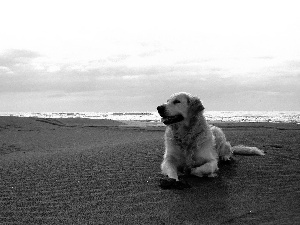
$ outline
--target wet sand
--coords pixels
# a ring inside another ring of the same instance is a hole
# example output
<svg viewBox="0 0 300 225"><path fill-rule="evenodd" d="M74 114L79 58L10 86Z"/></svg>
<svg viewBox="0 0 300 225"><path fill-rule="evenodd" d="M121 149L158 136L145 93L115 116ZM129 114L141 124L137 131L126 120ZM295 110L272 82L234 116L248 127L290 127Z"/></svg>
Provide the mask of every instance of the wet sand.
<svg viewBox="0 0 300 225"><path fill-rule="evenodd" d="M266 151L266 156L235 156L233 162L220 166L219 177L213 178L182 177L193 187L185 190L164 190L159 187L159 182L163 177L160 173L160 165L163 153L163 137L164 127L149 127L141 124L127 125L116 121L79 119L49 119L0 117L0 224L300 224L300 125L292 124L248 123L219 123L232 145L241 144L258 147Z"/></svg>

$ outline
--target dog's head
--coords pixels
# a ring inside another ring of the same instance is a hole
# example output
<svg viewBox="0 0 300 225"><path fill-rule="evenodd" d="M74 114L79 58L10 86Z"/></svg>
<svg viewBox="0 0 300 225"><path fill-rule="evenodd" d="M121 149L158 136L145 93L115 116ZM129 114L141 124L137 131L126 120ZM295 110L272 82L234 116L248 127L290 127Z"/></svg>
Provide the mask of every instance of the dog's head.
<svg viewBox="0 0 300 225"><path fill-rule="evenodd" d="M181 92L182 93L177 93L172 95L167 101L168 102L164 104L157 107L158 112L162 118L162 122L166 125L168 125L184 121L188 122L194 117L204 110L204 108L199 98L191 95L187 93Z"/></svg>

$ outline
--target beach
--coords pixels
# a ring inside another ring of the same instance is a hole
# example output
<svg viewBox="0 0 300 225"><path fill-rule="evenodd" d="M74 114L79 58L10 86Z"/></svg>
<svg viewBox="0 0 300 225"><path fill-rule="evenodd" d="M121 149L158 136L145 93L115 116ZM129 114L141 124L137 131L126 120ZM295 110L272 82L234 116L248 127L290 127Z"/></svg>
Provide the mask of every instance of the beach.
<svg viewBox="0 0 300 225"><path fill-rule="evenodd" d="M228 140L233 145L243 144L260 148L266 152L266 156L244 156L236 155L229 164L220 164L219 177L213 178L181 177L192 186L183 190L164 190L159 187L159 181L165 177L160 172L160 165L164 151L163 135L165 127L139 123L129 123L110 120L34 118L9 117L0 117L0 224L300 224L300 125L288 123L214 123L224 130Z"/></svg>

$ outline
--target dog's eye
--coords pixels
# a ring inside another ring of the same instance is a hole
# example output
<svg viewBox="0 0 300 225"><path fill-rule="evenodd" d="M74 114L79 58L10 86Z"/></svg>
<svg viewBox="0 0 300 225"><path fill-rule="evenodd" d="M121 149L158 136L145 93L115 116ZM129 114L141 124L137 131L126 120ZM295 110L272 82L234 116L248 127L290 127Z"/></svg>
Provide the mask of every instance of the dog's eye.
<svg viewBox="0 0 300 225"><path fill-rule="evenodd" d="M181 102L179 100L175 100L174 99L173 104L177 104Z"/></svg>

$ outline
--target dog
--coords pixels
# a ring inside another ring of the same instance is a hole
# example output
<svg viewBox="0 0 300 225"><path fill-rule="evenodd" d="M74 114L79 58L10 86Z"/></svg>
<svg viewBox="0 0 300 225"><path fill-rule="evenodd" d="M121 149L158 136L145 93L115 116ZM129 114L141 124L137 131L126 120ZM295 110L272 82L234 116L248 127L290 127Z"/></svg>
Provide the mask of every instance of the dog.
<svg viewBox="0 0 300 225"><path fill-rule="evenodd" d="M208 176L209 177L217 177L218 165L219 160L229 161L234 153L241 154L264 155L264 152L256 147L249 147L241 145L232 147L226 139L225 135L221 129L215 126L210 126L203 115L204 107L199 98L188 93L181 92L172 95L167 101L167 102L157 107L158 112L161 117L161 120L166 126L164 138L165 142L165 152L163 157L163 161L161 165L162 174L167 175L170 179L178 181L178 171L187 172L198 177Z"/></svg>

